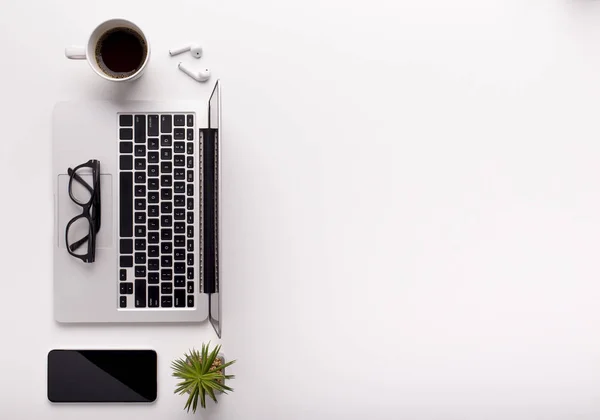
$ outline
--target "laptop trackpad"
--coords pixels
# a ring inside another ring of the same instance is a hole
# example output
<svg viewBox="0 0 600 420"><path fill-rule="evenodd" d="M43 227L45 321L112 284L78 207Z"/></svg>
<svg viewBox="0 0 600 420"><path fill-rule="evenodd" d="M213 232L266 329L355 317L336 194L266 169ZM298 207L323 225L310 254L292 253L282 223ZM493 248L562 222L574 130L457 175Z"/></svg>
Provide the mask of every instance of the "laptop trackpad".
<svg viewBox="0 0 600 420"><path fill-rule="evenodd" d="M96 238L96 248L113 248L113 210L112 177L110 174L101 174L100 178L101 188L101 227ZM57 243L59 248L66 248L65 237L65 229L70 220L82 213L82 207L73 202L70 197L68 189L70 176L66 174L58 175L58 195L57 200L58 216ZM88 184L92 184L92 173L81 176ZM85 236L84 231L79 236ZM78 192L74 191L75 195Z"/></svg>

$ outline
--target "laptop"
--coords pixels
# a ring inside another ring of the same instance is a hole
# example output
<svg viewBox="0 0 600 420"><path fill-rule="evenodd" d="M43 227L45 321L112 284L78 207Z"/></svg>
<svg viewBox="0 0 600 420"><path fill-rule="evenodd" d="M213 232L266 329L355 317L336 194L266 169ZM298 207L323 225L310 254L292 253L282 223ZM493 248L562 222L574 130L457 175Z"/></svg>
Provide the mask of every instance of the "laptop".
<svg viewBox="0 0 600 420"><path fill-rule="evenodd" d="M183 101L154 102L150 101L107 101L63 102L56 105L53 115L53 164L55 225L54 234L54 316L59 323L181 323L210 321L220 337L219 250L220 135L221 125L221 85L218 80L207 102Z"/></svg>

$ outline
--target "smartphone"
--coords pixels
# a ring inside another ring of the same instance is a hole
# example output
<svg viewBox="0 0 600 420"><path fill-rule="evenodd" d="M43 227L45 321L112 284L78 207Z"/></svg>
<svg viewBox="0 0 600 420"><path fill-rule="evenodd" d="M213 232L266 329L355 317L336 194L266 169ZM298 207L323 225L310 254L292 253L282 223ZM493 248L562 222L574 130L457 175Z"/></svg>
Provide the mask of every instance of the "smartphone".
<svg viewBox="0 0 600 420"><path fill-rule="evenodd" d="M151 350L51 350L48 354L48 398L51 402L66 403L96 402L101 403L117 402L122 403L149 403L156 400L157 392L157 356L155 351Z"/></svg>

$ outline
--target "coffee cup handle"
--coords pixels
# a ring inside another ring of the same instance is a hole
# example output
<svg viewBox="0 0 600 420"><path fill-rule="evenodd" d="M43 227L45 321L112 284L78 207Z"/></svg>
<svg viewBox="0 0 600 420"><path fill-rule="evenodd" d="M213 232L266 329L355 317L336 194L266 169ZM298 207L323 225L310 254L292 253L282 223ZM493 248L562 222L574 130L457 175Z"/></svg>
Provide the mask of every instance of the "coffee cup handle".
<svg viewBox="0 0 600 420"><path fill-rule="evenodd" d="M79 60L84 60L88 57L86 57L86 52L84 47L74 46L69 47L65 48L65 56L70 59Z"/></svg>

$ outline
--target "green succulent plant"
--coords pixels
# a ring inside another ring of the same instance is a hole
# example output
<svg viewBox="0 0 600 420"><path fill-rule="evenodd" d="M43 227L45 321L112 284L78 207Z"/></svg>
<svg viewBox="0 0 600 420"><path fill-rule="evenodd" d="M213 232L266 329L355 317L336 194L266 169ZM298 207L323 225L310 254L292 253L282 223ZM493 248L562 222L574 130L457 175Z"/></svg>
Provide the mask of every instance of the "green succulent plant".
<svg viewBox="0 0 600 420"><path fill-rule="evenodd" d="M225 380L233 379L235 375L224 375L224 369L237 361L235 360L225 363L218 355L222 346L218 345L209 352L210 342L208 345L202 344L201 352L193 349L183 355L185 357L172 361L173 376L181 380L177 385L174 393L181 395L189 394L186 404L184 408L189 412L190 407L195 414L199 400L202 408L206 408L206 395L208 394L213 401L217 402L215 392L222 392L233 391L234 390L225 384Z"/></svg>

